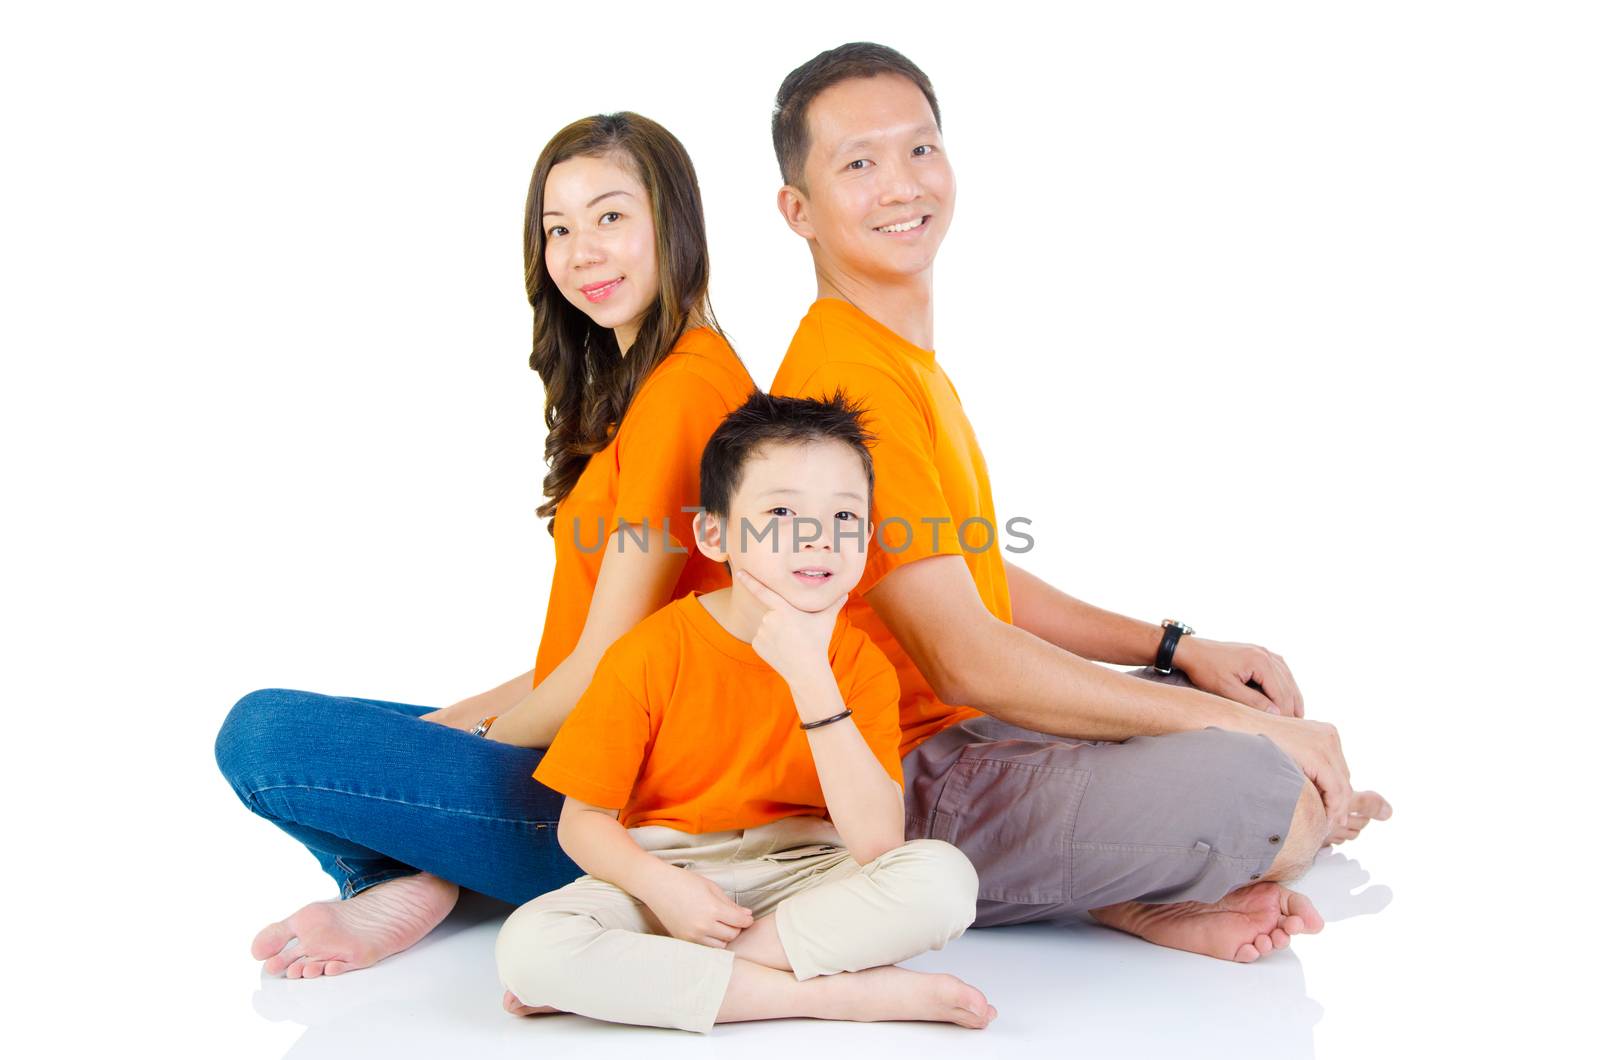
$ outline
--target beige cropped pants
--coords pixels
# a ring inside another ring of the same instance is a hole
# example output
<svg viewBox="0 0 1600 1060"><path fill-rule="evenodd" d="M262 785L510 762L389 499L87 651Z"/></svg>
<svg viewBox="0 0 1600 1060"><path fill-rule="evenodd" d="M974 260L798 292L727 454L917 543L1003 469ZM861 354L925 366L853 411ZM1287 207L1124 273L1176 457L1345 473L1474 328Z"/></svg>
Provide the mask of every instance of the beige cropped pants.
<svg viewBox="0 0 1600 1060"><path fill-rule="evenodd" d="M954 846L931 838L911 841L862 866L851 858L830 821L814 817L791 817L754 828L694 835L657 825L628 830L646 852L715 881L731 899L761 917L772 912L785 953L797 979L892 964L936 948L961 935L975 918L978 878L969 860ZM526 1005L545 1005L607 1021L709 1032L724 998L736 958L732 952L672 938L647 906L616 886L587 875L521 906L508 918L497 939L496 958L501 982Z"/></svg>

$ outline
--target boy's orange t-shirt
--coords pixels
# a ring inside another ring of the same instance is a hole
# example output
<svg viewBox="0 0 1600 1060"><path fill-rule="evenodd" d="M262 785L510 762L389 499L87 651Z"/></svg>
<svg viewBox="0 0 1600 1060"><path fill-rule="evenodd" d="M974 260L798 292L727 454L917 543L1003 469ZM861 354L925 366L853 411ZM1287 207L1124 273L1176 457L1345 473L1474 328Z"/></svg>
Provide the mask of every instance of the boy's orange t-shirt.
<svg viewBox="0 0 1600 1060"><path fill-rule="evenodd" d="M704 446L725 416L743 403L756 386L741 361L720 334L708 327L688 330L640 386L609 446L593 455L569 494L559 503L553 520L556 561L533 678L536 686L572 652L583 629L605 554L604 541L620 523L666 525L673 541L689 555L671 594L675 600L691 590L712 591L731 584L724 566L705 557L693 546L692 513L681 510L699 504L699 466Z"/></svg>
<svg viewBox="0 0 1600 1060"><path fill-rule="evenodd" d="M997 523L986 462L956 390L931 351L914 345L846 301L826 297L816 301L800 324L770 389L774 395L823 398L838 388L865 404L864 423L875 434L872 520L876 530L863 575L844 610L896 666L901 692L902 755L949 725L982 714L972 707L942 703L913 662L863 597L883 576L903 565L935 555L962 555L986 608L1001 621L1012 622L1011 602L1004 562L1005 527Z"/></svg>
<svg viewBox="0 0 1600 1060"><path fill-rule="evenodd" d="M591 683L557 733L533 776L554 790L596 806L619 809L623 826L662 825L694 834L756 827L787 816L828 816L806 733L802 730L787 683L756 651L724 628L701 604L701 592L692 590L641 621L606 649ZM854 627L841 609L827 651L844 702L855 724L891 779L904 783L899 755L898 690L894 668L865 633Z"/></svg>

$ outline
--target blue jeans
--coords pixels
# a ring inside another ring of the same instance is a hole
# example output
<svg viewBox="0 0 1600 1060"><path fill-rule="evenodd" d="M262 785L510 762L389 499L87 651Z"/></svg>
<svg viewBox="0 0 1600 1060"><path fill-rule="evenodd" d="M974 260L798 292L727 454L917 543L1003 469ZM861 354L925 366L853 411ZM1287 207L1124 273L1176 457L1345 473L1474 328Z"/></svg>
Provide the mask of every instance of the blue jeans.
<svg viewBox="0 0 1600 1060"><path fill-rule="evenodd" d="M233 707L216 739L215 754L220 769L244 804L306 846L347 898L387 880L424 871L505 902L520 904L578 878L583 872L560 848L555 834L563 796L531 779L544 751L502 744L417 718L434 708L282 689L250 692Z"/></svg>

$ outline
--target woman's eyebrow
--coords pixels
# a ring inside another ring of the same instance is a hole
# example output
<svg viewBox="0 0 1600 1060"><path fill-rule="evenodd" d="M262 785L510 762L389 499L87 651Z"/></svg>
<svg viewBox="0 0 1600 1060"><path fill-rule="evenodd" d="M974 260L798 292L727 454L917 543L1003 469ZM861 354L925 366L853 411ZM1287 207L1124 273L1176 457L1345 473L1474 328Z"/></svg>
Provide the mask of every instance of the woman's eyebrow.
<svg viewBox="0 0 1600 1060"><path fill-rule="evenodd" d="M631 193L625 190L619 189L603 193L588 202L584 208L591 208L601 201L612 196L622 195L631 197ZM562 216L561 211L551 210L547 210L543 212L542 216Z"/></svg>

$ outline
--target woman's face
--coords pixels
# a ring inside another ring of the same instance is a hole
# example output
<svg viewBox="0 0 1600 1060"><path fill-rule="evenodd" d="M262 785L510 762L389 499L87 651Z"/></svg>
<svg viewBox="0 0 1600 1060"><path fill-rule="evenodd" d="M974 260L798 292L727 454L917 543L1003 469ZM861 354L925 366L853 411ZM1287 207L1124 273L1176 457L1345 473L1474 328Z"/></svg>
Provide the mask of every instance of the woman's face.
<svg viewBox="0 0 1600 1060"><path fill-rule="evenodd" d="M545 184L542 223L545 239L545 265L565 298L601 326L615 330L620 350L626 352L633 343L645 314L657 300L659 288L654 225L648 193L629 167L615 157L574 157L551 167Z"/></svg>

